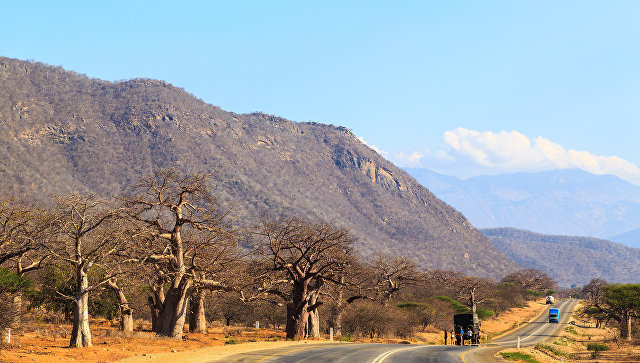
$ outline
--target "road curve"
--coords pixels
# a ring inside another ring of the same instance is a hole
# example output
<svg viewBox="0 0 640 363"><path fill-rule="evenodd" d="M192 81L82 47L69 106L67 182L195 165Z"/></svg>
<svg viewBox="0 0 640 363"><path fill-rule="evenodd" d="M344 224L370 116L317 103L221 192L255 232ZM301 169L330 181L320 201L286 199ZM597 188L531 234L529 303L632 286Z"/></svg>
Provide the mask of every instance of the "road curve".
<svg viewBox="0 0 640 363"><path fill-rule="evenodd" d="M560 324L548 323L548 317L546 311L531 322L512 332L492 341L487 347L466 346L462 347L456 346L378 344L337 343L331 344L302 344L275 349L256 351L229 356L224 358L224 362L326 362L401 363L424 362L440 362L444 363L455 362L469 363L476 362L484 363L497 361L492 355L503 349L516 346L519 335L521 346L527 346L534 345L540 342L556 338L569 321L577 301L570 300L556 303L553 307L560 308Z"/></svg>
<svg viewBox="0 0 640 363"><path fill-rule="evenodd" d="M518 337L520 337L520 347L533 346L539 343L553 340L559 338L561 332L568 324L579 300L564 300L549 307L558 308L560 312L560 323L548 323L548 308L531 322L499 338L493 340L486 346L476 348L464 354L464 361L468 363L474 362L483 363L496 361L493 356L499 351L508 348L517 347Z"/></svg>

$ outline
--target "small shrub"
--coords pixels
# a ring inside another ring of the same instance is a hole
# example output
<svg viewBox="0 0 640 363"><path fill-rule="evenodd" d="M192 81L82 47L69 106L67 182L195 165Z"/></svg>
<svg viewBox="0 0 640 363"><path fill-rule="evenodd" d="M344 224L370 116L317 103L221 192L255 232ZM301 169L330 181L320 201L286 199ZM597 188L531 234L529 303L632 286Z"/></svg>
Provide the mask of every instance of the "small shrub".
<svg viewBox="0 0 640 363"><path fill-rule="evenodd" d="M518 352L511 352L507 353L503 352L499 354L504 358L504 359L518 361L523 361L529 363L540 363L539 361L535 359L532 355Z"/></svg>
<svg viewBox="0 0 640 363"><path fill-rule="evenodd" d="M232 337L231 338L226 341L225 340L225 345L229 345L238 344L239 342L239 341Z"/></svg>
<svg viewBox="0 0 640 363"><path fill-rule="evenodd" d="M608 346L602 343L588 343L587 348L587 350L592 351L591 356L594 359L600 356L600 352L609 350Z"/></svg>
<svg viewBox="0 0 640 363"><path fill-rule="evenodd" d="M579 335L574 326L569 326L565 327L564 331L570 333L574 335Z"/></svg>

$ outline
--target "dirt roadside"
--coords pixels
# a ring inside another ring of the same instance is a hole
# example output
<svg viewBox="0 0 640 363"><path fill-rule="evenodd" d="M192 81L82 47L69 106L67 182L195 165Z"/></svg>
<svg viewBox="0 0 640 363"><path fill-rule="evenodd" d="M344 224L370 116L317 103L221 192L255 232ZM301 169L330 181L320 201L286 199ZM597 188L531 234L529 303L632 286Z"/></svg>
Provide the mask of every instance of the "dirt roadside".
<svg viewBox="0 0 640 363"><path fill-rule="evenodd" d="M16 333L13 346L5 347L0 353L0 361L23 363L29 362L56 363L72 361L81 361L89 363L106 362L117 362L133 363L150 361L157 362L196 362L219 359L235 354L258 350L303 344L328 342L324 340L313 340L298 342L284 341L284 334L279 330L230 327L209 327L209 334L186 334L183 340L156 338L142 322L137 325L138 330L132 336L123 336L117 329L117 325L107 321L92 321L93 347L76 349L67 347L68 343L64 329L70 330L70 326L57 326L42 324L29 327L26 331ZM546 306L542 301L531 302L522 308L514 308L501 313L497 319L493 318L482 322L482 331L491 338L513 328L534 317ZM416 339L411 343L422 344L444 344L441 331L434 331L416 333ZM393 343L397 340L377 339L362 342L380 342Z"/></svg>

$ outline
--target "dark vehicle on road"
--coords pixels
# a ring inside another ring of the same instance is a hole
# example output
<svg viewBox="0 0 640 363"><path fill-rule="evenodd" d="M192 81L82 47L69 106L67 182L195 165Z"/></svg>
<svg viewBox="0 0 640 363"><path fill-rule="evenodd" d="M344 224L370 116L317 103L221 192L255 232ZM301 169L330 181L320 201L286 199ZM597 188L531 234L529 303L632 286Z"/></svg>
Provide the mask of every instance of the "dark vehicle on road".
<svg viewBox="0 0 640 363"><path fill-rule="evenodd" d="M549 322L551 323L553 322L558 323L559 321L559 309L555 308L550 308L549 311Z"/></svg>
<svg viewBox="0 0 640 363"><path fill-rule="evenodd" d="M465 341L469 341L469 344L478 344L480 340L480 323L477 314L473 313L466 313L464 314L458 314L454 315L454 321L455 343L457 345L464 345Z"/></svg>

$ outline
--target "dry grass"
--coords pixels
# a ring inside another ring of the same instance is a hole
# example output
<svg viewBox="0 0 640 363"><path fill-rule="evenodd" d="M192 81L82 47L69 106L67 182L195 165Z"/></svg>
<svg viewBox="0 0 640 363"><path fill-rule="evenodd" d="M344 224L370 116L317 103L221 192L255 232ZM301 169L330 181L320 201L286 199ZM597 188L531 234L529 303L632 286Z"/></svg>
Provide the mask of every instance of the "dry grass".
<svg viewBox="0 0 640 363"><path fill-rule="evenodd" d="M109 362L131 357L143 357L148 360L149 356L156 356L164 354L174 355L182 352L195 350L207 347L223 347L227 341L233 338L239 343L244 343L260 341L280 341L284 339L283 332L266 329L209 327L208 334L195 334L187 333L182 340L177 340L157 337L149 331L146 324L136 324L140 327L148 330L136 331L128 337L117 330L117 326L106 321L92 321L92 333L93 347L77 349L67 347L69 343L68 334L72 327L66 324L60 327L49 324L37 325L35 329L25 332L14 333L11 345L0 352L0 361L15 362L31 362L35 361L44 363L61 362L72 360L81 360L85 362Z"/></svg>

